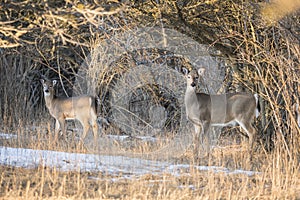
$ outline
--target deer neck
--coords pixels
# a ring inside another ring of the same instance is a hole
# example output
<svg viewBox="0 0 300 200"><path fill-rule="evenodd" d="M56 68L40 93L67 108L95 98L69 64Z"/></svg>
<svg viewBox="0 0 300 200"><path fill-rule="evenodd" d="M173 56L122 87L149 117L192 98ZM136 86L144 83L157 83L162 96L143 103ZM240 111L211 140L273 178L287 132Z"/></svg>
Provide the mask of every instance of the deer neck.
<svg viewBox="0 0 300 200"><path fill-rule="evenodd" d="M50 93L49 95L44 94L44 97L46 105L48 109L51 109L53 105L53 101L55 98L54 94Z"/></svg>
<svg viewBox="0 0 300 200"><path fill-rule="evenodd" d="M190 108L192 106L188 106L194 104L194 102L197 102L197 98L196 87L187 86L186 92L185 95L185 104L186 108Z"/></svg>

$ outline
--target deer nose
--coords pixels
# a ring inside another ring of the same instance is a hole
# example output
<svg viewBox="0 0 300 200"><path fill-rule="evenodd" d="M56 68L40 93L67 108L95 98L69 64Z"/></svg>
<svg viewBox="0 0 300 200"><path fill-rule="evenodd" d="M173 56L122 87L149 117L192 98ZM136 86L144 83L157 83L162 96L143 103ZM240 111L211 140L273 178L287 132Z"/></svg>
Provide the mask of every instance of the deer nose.
<svg viewBox="0 0 300 200"><path fill-rule="evenodd" d="M191 85L193 87L197 86L196 85L195 82L192 82Z"/></svg>

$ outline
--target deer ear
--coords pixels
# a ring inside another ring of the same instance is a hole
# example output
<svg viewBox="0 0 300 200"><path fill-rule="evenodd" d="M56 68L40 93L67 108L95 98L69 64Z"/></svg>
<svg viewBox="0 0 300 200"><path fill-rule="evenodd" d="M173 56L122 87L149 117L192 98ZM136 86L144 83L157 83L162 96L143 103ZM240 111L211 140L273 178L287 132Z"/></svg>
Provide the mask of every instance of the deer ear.
<svg viewBox="0 0 300 200"><path fill-rule="evenodd" d="M187 75L189 72L190 71L185 68L182 68L182 73L183 71L184 75Z"/></svg>
<svg viewBox="0 0 300 200"><path fill-rule="evenodd" d="M40 81L43 85L45 83L44 79L40 79Z"/></svg>
<svg viewBox="0 0 300 200"><path fill-rule="evenodd" d="M54 87L57 83L57 80L53 80L52 82Z"/></svg>
<svg viewBox="0 0 300 200"><path fill-rule="evenodd" d="M198 74L201 76L203 76L205 72L205 68L201 68L199 69L198 70Z"/></svg>

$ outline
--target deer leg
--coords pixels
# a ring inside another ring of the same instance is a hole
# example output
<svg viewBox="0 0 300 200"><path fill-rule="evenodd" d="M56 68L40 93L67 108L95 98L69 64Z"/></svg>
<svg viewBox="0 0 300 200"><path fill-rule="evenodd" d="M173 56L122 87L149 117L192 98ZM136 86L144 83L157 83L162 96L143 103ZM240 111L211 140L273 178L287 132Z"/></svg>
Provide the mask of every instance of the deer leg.
<svg viewBox="0 0 300 200"><path fill-rule="evenodd" d="M60 119L59 118L59 123L61 128L62 134L65 138L66 134L66 123L64 118Z"/></svg>
<svg viewBox="0 0 300 200"><path fill-rule="evenodd" d="M92 129L94 135L94 139L95 145L97 140L98 134L98 117L96 113L96 109L91 109L90 112L89 123ZM98 101L97 99L96 101Z"/></svg>
<svg viewBox="0 0 300 200"><path fill-rule="evenodd" d="M86 136L90 126L89 125L88 121L84 120L85 121L81 121L81 122L83 129L83 133L81 137L81 140L84 140Z"/></svg>
<svg viewBox="0 0 300 200"><path fill-rule="evenodd" d="M197 124L194 124L195 131L194 140L194 153L198 154L199 150L199 146L200 138L198 137L201 137L200 130L201 126Z"/></svg>
<svg viewBox="0 0 300 200"><path fill-rule="evenodd" d="M98 134L98 128L97 119L92 119L90 123L90 125L91 125L94 136L94 141L96 142Z"/></svg>
<svg viewBox="0 0 300 200"><path fill-rule="evenodd" d="M253 153L254 149L254 145L256 137L256 131L255 129L251 124L248 129L249 131L248 135L249 139L249 147L250 161L252 160Z"/></svg>
<svg viewBox="0 0 300 200"><path fill-rule="evenodd" d="M253 127L251 123L248 123L238 122L239 124L244 130L247 133L249 140L248 152L250 157L250 162L252 159L253 153L253 149L256 135L256 131L254 127Z"/></svg>
<svg viewBox="0 0 300 200"><path fill-rule="evenodd" d="M60 129L60 124L59 120L56 119L55 124L55 134L58 134Z"/></svg>
<svg viewBox="0 0 300 200"><path fill-rule="evenodd" d="M55 131L54 140L55 142L58 138L58 136L60 128L60 123L58 119L56 119L55 124Z"/></svg>
<svg viewBox="0 0 300 200"><path fill-rule="evenodd" d="M204 144L206 148L207 154L208 155L209 155L210 149L210 139L209 135L208 131L209 133L210 123L207 121L206 120L203 124L202 129L202 144Z"/></svg>
<svg viewBox="0 0 300 200"><path fill-rule="evenodd" d="M56 119L55 128L55 140L59 139L58 138L60 128L61 130L61 135L63 135L63 137L66 137L66 130L65 119L63 118L58 118L60 119Z"/></svg>

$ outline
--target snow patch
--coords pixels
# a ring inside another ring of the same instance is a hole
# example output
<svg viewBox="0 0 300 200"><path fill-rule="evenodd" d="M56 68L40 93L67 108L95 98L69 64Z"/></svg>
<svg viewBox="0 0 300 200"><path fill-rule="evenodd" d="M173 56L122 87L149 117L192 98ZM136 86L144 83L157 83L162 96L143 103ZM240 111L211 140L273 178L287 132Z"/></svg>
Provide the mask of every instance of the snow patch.
<svg viewBox="0 0 300 200"><path fill-rule="evenodd" d="M1 133L0 134L0 139L16 139L17 137L17 135L15 134Z"/></svg>
<svg viewBox="0 0 300 200"><path fill-rule="evenodd" d="M70 153L45 150L39 150L19 148L4 147L0 147L0 165L4 165L27 168L35 168L39 166L54 168L56 168L62 171L100 172L102 172L114 175L122 175L127 178L145 175L147 174L160 175L168 173L174 176L179 176L183 174L189 174L190 168L194 168L200 171L211 171L215 173L238 174L243 174L249 176L259 174L259 172L239 170L234 170L232 171L224 167L210 166L194 166L186 164L174 164L170 162L166 162L142 159L123 156L99 155L91 154Z"/></svg>

